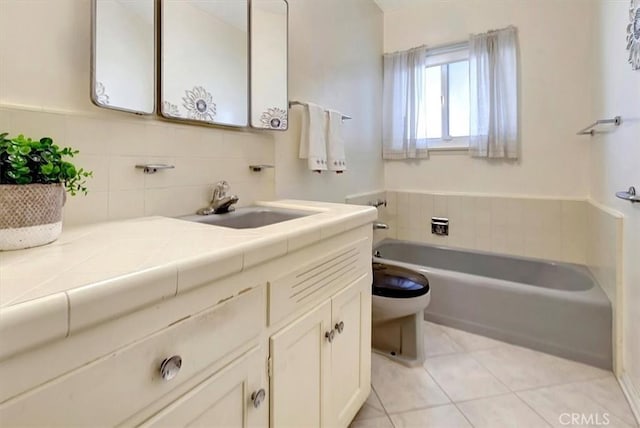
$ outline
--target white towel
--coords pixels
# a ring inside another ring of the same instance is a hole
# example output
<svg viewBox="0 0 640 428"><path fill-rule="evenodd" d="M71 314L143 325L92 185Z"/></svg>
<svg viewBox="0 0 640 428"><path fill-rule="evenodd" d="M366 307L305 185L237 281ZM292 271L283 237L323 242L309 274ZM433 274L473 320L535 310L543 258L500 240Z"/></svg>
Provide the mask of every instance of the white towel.
<svg viewBox="0 0 640 428"><path fill-rule="evenodd" d="M303 112L300 141L299 157L308 161L308 168L313 171L320 172L327 169L327 160L326 156L327 152L325 129L325 113L322 107L312 103L308 103L304 108Z"/></svg>
<svg viewBox="0 0 640 428"><path fill-rule="evenodd" d="M344 141L342 133L342 128L343 124L342 117L342 113L332 110L328 110L327 137L327 161L329 170L340 173L347 170L347 166L345 154Z"/></svg>

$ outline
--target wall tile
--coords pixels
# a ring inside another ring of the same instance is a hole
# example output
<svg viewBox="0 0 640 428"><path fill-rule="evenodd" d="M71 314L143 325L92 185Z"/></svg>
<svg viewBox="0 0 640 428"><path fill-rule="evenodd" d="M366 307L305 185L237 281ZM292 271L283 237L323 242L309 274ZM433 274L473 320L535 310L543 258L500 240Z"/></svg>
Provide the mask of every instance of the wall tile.
<svg viewBox="0 0 640 428"><path fill-rule="evenodd" d="M145 197L144 190L140 189L141 190L133 190L115 191L109 192L108 211L108 216L109 220L117 220L144 216L144 211Z"/></svg>
<svg viewBox="0 0 640 428"><path fill-rule="evenodd" d="M587 203L583 201L562 201L562 260L581 263L582 264L586 263L587 255L587 234L588 210Z"/></svg>
<svg viewBox="0 0 640 428"><path fill-rule="evenodd" d="M226 180L231 184L231 191L240 197L240 205L248 205L257 200L270 200L275 198L275 176L272 169L257 174L250 171L248 165L252 163L274 163L273 135L266 133L233 131L148 120L122 114L99 112L93 116L71 113L59 113L3 107L0 111L0 127L12 133L21 133L33 137L50 136L62 145L80 150L76 164L94 172L94 177L88 181L89 195L70 198L65 206L65 225L80 224L145 215L157 215L174 216L192 213L210 201L213 186L217 181ZM134 168L137 163L172 163L177 168L150 175Z"/></svg>
<svg viewBox="0 0 640 428"><path fill-rule="evenodd" d="M63 212L63 221L65 225L92 223L106 221L108 217L108 192L89 192L88 195L77 195L74 197L68 197Z"/></svg>
<svg viewBox="0 0 640 428"><path fill-rule="evenodd" d="M409 200L409 193L405 192L399 192L396 194L397 214L397 220L399 228L409 228L410 221Z"/></svg>
<svg viewBox="0 0 640 428"><path fill-rule="evenodd" d="M534 257L585 264L586 252L587 205L581 201L572 201L460 195L434 194L415 192L393 192L394 204L397 211L396 222L386 222L398 226L385 234L389 237L395 236L402 239L508 254ZM450 224L449 236L443 237L431 234L430 220L432 216L444 216L449 218ZM391 192L387 192L389 201Z"/></svg>

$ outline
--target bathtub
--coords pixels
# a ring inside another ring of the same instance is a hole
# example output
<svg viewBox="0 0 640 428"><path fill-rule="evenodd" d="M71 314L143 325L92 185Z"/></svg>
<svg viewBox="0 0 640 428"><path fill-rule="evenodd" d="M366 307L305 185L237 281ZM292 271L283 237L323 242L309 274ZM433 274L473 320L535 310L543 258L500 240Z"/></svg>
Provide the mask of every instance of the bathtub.
<svg viewBox="0 0 640 428"><path fill-rule="evenodd" d="M612 368L612 313L610 301L584 266L470 250L464 250L405 241L385 239L374 247L374 261L408 267L422 272L429 279L431 290L431 302L425 313L425 319L431 321L588 364L607 369Z"/></svg>

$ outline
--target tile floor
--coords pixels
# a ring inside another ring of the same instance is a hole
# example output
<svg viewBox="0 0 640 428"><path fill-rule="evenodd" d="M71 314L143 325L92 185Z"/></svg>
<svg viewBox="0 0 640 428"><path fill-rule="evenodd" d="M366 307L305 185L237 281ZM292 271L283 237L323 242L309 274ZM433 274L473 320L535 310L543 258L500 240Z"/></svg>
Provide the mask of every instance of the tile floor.
<svg viewBox="0 0 640 428"><path fill-rule="evenodd" d="M436 324L425 322L425 340L426 360L423 367L408 368L377 354L372 355L372 393L352 423L351 428L391 428L410 427L433 428L495 428L592 427L638 427L620 388L611 372ZM572 416L583 420L571 420Z"/></svg>

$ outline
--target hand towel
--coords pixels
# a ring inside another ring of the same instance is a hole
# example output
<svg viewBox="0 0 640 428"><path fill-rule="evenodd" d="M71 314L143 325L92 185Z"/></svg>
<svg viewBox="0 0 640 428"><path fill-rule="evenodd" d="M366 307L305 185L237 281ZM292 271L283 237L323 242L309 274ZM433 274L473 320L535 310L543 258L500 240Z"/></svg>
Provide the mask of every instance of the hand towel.
<svg viewBox="0 0 640 428"><path fill-rule="evenodd" d="M327 155L325 128L325 113L322 107L312 103L308 103L304 108L303 112L300 141L299 157L302 159L307 159L308 168L315 172L320 172L327 169L327 164L326 153Z"/></svg>
<svg viewBox="0 0 640 428"><path fill-rule="evenodd" d="M342 117L342 113L332 110L328 110L327 137L327 161L329 170L341 173L347 169L344 144L344 139L342 133L342 128L343 124Z"/></svg>

